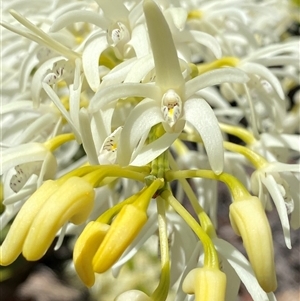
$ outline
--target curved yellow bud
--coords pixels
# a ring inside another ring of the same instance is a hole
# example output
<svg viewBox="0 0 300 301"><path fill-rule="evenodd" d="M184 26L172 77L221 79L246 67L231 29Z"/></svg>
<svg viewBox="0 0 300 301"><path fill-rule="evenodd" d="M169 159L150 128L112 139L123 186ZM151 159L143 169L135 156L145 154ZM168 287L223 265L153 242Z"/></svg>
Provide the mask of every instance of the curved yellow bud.
<svg viewBox="0 0 300 301"><path fill-rule="evenodd" d="M226 275L218 269L214 268L202 267L204 268L198 268L191 270L184 280L182 287L183 291L188 294L195 294L195 301L225 301L226 285Z"/></svg>
<svg viewBox="0 0 300 301"><path fill-rule="evenodd" d="M230 218L231 224L236 233L242 237L244 246L247 252L249 259L258 281L261 286L266 292L270 292L276 290L277 284L274 261L274 253L271 229L263 207L260 201L256 196L242 201L236 201L230 205Z"/></svg>
<svg viewBox="0 0 300 301"><path fill-rule="evenodd" d="M124 206L119 213L111 225L109 230L95 256L93 262L93 267L95 272L100 273L104 272L110 268L119 258L125 250L137 235L147 221L146 211L132 204Z"/></svg>
<svg viewBox="0 0 300 301"><path fill-rule="evenodd" d="M75 267L77 273L83 282L86 286L90 287L94 284L95 280L94 269L93 271L92 261L95 254L102 242L110 227L109 225L101 223L96 221L91 221L85 228L77 240L74 247L73 256L73 260Z"/></svg>
<svg viewBox="0 0 300 301"><path fill-rule="evenodd" d="M68 221L70 221L75 224L83 223L87 218L93 208L94 202L94 190L92 185L82 178L77 177L73 177L69 179L54 192L48 199L35 217L25 240L23 247L23 254L26 259L32 261L40 259L50 246L60 228Z"/></svg>
<svg viewBox="0 0 300 301"><path fill-rule="evenodd" d="M3 243L0 248L0 265L6 266L12 263L21 254L23 245L25 241L26 237L35 218L49 197L54 194L58 187L57 183L53 180L49 180L44 182L41 186L24 204L13 222L5 239Z"/></svg>

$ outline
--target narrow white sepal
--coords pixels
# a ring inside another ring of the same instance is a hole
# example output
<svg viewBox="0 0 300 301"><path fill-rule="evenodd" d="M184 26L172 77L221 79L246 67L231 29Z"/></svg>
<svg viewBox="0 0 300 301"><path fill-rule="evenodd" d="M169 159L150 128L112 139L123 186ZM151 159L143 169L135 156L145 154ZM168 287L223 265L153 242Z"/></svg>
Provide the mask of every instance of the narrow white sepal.
<svg viewBox="0 0 300 301"><path fill-rule="evenodd" d="M108 46L105 32L100 32L89 39L83 51L82 58L82 63L84 72L88 83L92 90L96 92L100 84L99 69L99 58L101 54Z"/></svg>
<svg viewBox="0 0 300 301"><path fill-rule="evenodd" d="M192 98L185 102L184 107L185 119L192 125L193 125L202 138L212 170L217 174L219 174L223 171L224 163L224 157L223 138L219 126L218 121L212 109L205 100L201 99Z"/></svg>
<svg viewBox="0 0 300 301"><path fill-rule="evenodd" d="M277 183L272 175L267 175L266 177L260 176L261 180L268 190L272 198L275 205L282 225L286 246L290 249L292 248L291 244L290 229L289 221L286 207L285 202L281 193L279 189L278 188L278 183Z"/></svg>
<svg viewBox="0 0 300 301"><path fill-rule="evenodd" d="M151 127L163 121L162 115L156 101L151 99L145 99L138 105L133 109L128 117L123 129L120 139L119 145L118 156L117 154L119 164L124 166L129 164L133 152L139 141L142 137L144 133L150 131Z"/></svg>
<svg viewBox="0 0 300 301"><path fill-rule="evenodd" d="M229 68L224 68L215 70L205 73L190 80L186 84L186 99L190 97L195 93L200 90L209 86L219 85L219 84L228 82L231 83L245 83L250 79L245 72L236 68L231 68L227 67Z"/></svg>

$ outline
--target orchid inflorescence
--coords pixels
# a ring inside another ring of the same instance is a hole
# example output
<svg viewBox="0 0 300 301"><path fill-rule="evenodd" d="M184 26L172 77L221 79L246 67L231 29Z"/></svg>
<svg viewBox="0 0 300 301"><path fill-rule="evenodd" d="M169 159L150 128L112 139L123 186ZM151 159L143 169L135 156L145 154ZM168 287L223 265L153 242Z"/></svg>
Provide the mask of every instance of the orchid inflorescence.
<svg viewBox="0 0 300 301"><path fill-rule="evenodd" d="M130 288L114 300L167 300L170 290L175 291L175 301L193 300L202 301L236 300L241 280L255 301L276 300L274 293L277 287L272 232L265 212L276 206L286 246L291 249L290 227L297 230L300 226L299 161L299 93L289 93L299 85L299 40L287 32L293 22L299 22L295 13L299 5L298 1L224 1L110 0L62 1L56 0L35 2L11 1L3 7L3 43L1 168L4 211L1 216L1 228L9 227L9 231L0 248L0 265L11 265L21 253L29 261L40 260L58 236L57 249L62 244L64 236L74 236L73 263L78 276L87 287L92 287L96 280L95 276L111 269L115 275L152 237L158 237L160 272L157 286L151 294ZM247 257L218 235L218 182L225 183L232 198L228 218L235 233L242 238Z"/></svg>

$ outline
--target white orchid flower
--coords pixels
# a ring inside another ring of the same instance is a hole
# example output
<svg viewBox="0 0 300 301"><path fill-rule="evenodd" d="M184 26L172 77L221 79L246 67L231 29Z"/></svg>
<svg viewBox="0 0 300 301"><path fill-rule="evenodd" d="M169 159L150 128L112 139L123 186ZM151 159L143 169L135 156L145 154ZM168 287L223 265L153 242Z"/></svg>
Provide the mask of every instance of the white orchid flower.
<svg viewBox="0 0 300 301"><path fill-rule="evenodd" d="M106 110L107 122L111 120L113 112L113 107L118 99L132 96L139 97L146 97L131 112L126 121L121 134L118 155L118 162L122 165L132 164L137 165L146 164L155 158L169 147L182 131L186 121L195 127L197 131L201 136L205 146L212 169L217 173L223 172L223 147L222 136L214 112L204 99L195 98L194 96L197 91L206 87L224 82L234 82L245 83L248 79L245 73L234 68L222 69L210 72L185 82L181 70L175 46L167 23L157 5L151 1L144 1L144 8L155 65L155 84L151 83L142 84L136 83L129 83L121 84L99 90L91 100L89 111L94 112L100 109ZM147 137L151 128L160 122L163 126L166 133L154 142L143 147L142 143ZM132 155L139 143L138 152Z"/></svg>
<svg viewBox="0 0 300 301"><path fill-rule="evenodd" d="M267 199L268 201L267 194L268 192L272 198L275 205L282 225L285 242L288 248L291 248L290 225L288 215L292 213L293 221L293 225L296 229L300 226L299 211L300 199L297 185L293 185L295 182L295 176L291 173L300 173L300 164L286 164L278 162L274 162L272 163L268 163L254 172L251 177L251 184L253 193L257 195L263 202L266 207ZM288 179L294 183L290 183L285 180L284 175L282 177L279 173L287 173Z"/></svg>

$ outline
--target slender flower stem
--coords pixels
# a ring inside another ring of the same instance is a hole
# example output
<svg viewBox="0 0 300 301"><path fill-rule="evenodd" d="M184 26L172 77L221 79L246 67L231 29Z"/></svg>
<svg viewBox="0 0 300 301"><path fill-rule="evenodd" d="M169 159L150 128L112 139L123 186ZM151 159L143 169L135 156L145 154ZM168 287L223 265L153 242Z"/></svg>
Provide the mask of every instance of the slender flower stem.
<svg viewBox="0 0 300 301"><path fill-rule="evenodd" d="M247 130L241 127L228 125L228 124L219 123L219 125L222 131L229 134L233 135L239 138L243 141L248 145L254 144L257 140L255 138L252 133L251 133Z"/></svg>
<svg viewBox="0 0 300 301"><path fill-rule="evenodd" d="M75 139L75 135L72 133L66 133L68 134L63 134L55 137L49 140L44 143L45 147L47 148L52 152L63 144L69 141L71 141Z"/></svg>
<svg viewBox="0 0 300 301"><path fill-rule="evenodd" d="M132 179L137 181L144 182L145 175L144 174L125 169L121 167L117 166L108 166L103 168L103 166L98 166L99 169L92 172L84 176L87 180L88 181L93 184L94 188L100 186L104 178L109 177L115 177L120 178L120 177Z"/></svg>
<svg viewBox="0 0 300 301"><path fill-rule="evenodd" d="M201 226L208 235L212 238L216 236L215 230L213 225L209 217L199 203L197 198L191 187L185 178L179 178L178 180L182 186L182 187L188 198L191 203L192 206L199 219ZM169 154L169 159L172 170L174 170L178 171L178 167L176 163L176 162L171 154Z"/></svg>
<svg viewBox="0 0 300 301"><path fill-rule="evenodd" d="M169 190L165 190L160 196L165 199L174 210L179 214L195 233L203 244L204 254L204 266L206 267L219 269L219 265L218 256L213 243L210 238L207 234L191 215L178 201L172 194Z"/></svg>
<svg viewBox="0 0 300 301"><path fill-rule="evenodd" d="M238 145L230 142L224 141L224 147L228 150L242 154L245 157L250 161L252 165L254 165L256 169L258 169L262 167L266 164L268 163L267 160L257 153L250 149L241 145Z"/></svg>
<svg viewBox="0 0 300 301"><path fill-rule="evenodd" d="M159 196L156 200L158 216L158 223L159 237L160 245L161 263L162 269L161 274L160 281L158 286L151 296L153 300L162 300L160 301L166 300L168 294L170 283L170 271L169 252L168 241L167 226L165 204L165 200Z"/></svg>
<svg viewBox="0 0 300 301"><path fill-rule="evenodd" d="M101 181L106 177L115 177L119 178L121 177L133 179L140 182L144 182L144 178L148 173L149 168L145 167L137 168L139 167L129 167L123 168L117 165L98 165L96 166L85 166L77 169L68 173L57 180L59 184L63 183L68 179L72 177L80 177L85 176L86 180L93 184L94 188L95 187L101 186Z"/></svg>
<svg viewBox="0 0 300 301"><path fill-rule="evenodd" d="M235 57L223 57L223 58L216 60L210 63L200 64L198 65L198 69L199 75L200 75L206 72L214 70L219 68L226 67L236 67L239 62L239 59Z"/></svg>
<svg viewBox="0 0 300 301"><path fill-rule="evenodd" d="M205 178L221 181L225 183L230 191L234 201L242 200L246 198L251 196L248 191L240 181L236 178L230 174L224 173L217 175L212 171L208 170L182 170L178 171L167 171L165 177L168 182L170 182L174 180L178 180L184 178L184 179L196 177Z"/></svg>

